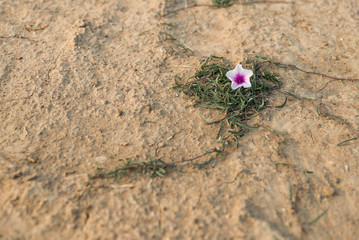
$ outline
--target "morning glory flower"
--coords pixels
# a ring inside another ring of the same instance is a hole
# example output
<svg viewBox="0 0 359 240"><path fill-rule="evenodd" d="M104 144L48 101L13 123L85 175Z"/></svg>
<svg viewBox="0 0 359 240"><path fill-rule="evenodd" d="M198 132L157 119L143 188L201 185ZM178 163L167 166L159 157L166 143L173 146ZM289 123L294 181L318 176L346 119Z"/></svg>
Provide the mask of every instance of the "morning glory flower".
<svg viewBox="0 0 359 240"><path fill-rule="evenodd" d="M234 90L242 86L245 88L249 88L251 87L250 78L253 74L253 71L248 69L243 69L241 65L239 64L234 68L236 69L231 70L226 73L226 75L232 82L231 88Z"/></svg>

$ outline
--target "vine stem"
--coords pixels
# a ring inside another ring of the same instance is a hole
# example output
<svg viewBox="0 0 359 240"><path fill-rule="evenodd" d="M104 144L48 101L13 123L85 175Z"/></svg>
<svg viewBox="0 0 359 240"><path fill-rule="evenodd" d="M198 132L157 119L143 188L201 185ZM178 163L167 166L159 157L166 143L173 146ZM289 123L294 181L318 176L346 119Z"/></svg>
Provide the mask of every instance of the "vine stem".
<svg viewBox="0 0 359 240"><path fill-rule="evenodd" d="M359 78L343 78L331 76L323 73L312 71L308 71L301 68L296 65L292 64L288 64L279 62L275 62L271 60L264 60L266 61L262 61L262 63L272 63L272 64L281 66L286 67L292 68L305 73L310 74L316 75L331 79L339 81L359 81Z"/></svg>
<svg viewBox="0 0 359 240"><path fill-rule="evenodd" d="M224 7L214 5L206 4L196 4L195 2L195 4L177 9L166 13L162 15L161 16L161 17L165 17L171 14L181 11L193 8L202 7L211 7L222 8ZM292 4L296 2L280 1L281 0L275 1L271 1L261 0L261 1L244 2L234 3L236 4L241 5L245 5L262 4ZM234 4L233 2L232 6ZM228 6L227 6L225 7L230 7Z"/></svg>

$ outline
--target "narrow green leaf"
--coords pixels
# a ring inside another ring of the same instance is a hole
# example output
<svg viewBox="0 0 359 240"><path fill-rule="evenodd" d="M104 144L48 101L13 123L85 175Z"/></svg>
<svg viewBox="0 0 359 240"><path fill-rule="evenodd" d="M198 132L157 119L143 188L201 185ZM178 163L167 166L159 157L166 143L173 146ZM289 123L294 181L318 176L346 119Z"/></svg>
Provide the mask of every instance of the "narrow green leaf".
<svg viewBox="0 0 359 240"><path fill-rule="evenodd" d="M290 187L290 201L293 202L293 189L294 185L292 184Z"/></svg>
<svg viewBox="0 0 359 240"><path fill-rule="evenodd" d="M152 30L146 30L142 32L137 36L141 36L151 31Z"/></svg>
<svg viewBox="0 0 359 240"><path fill-rule="evenodd" d="M279 106L276 106L276 108L282 108L286 105L287 101L287 97L286 96L284 103Z"/></svg>
<svg viewBox="0 0 359 240"><path fill-rule="evenodd" d="M312 221L308 223L310 224L308 225L313 225L314 224L319 220L326 214L327 214L328 210L327 208L325 211Z"/></svg>
<svg viewBox="0 0 359 240"><path fill-rule="evenodd" d="M340 146L348 142L353 141L359 139L355 137L347 140L345 140L337 144L337 146Z"/></svg>
<svg viewBox="0 0 359 240"><path fill-rule="evenodd" d="M224 121L222 121L221 124L219 131L216 138L217 139L221 138L220 137L221 132L223 127Z"/></svg>
<svg viewBox="0 0 359 240"><path fill-rule="evenodd" d="M164 175L158 171L155 171L155 174L160 177L164 177Z"/></svg>

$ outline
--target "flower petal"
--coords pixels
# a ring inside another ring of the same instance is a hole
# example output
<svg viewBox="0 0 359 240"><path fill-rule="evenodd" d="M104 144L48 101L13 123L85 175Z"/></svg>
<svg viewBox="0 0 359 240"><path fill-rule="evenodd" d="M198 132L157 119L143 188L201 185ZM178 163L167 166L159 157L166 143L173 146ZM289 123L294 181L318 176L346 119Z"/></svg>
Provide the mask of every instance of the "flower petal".
<svg viewBox="0 0 359 240"><path fill-rule="evenodd" d="M248 69L243 69L242 65L239 64L238 63L234 69L227 72L226 75L232 82L231 87L234 90L242 86L245 88L250 88L251 86L250 78L253 74L253 71ZM243 80L239 81L238 82L238 78L239 76L244 77L244 83ZM242 83L237 83L240 82Z"/></svg>
<svg viewBox="0 0 359 240"><path fill-rule="evenodd" d="M244 69L243 68L243 73L246 77L250 78L253 74L253 71L252 70Z"/></svg>
<svg viewBox="0 0 359 240"><path fill-rule="evenodd" d="M232 81L234 81L235 76L237 75L236 70L236 69L232 70L231 70L226 73L226 76Z"/></svg>
<svg viewBox="0 0 359 240"><path fill-rule="evenodd" d="M236 73L241 73L242 75L244 71L245 71L242 66L243 65L237 64L235 68Z"/></svg>
<svg viewBox="0 0 359 240"><path fill-rule="evenodd" d="M240 87L242 85L235 83L237 82L232 81L231 88L234 90Z"/></svg>
<svg viewBox="0 0 359 240"><path fill-rule="evenodd" d="M248 81L245 82L241 85L245 88L250 88L251 86L251 85L250 81L246 82Z"/></svg>

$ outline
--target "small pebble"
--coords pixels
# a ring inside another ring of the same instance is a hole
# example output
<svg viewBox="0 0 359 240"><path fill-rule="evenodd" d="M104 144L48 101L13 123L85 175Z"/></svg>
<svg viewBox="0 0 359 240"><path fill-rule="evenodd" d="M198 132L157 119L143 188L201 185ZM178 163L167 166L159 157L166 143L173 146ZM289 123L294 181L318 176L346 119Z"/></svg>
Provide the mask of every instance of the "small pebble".
<svg viewBox="0 0 359 240"><path fill-rule="evenodd" d="M147 112L150 113L151 113L152 110L150 106L147 106L146 109Z"/></svg>
<svg viewBox="0 0 359 240"><path fill-rule="evenodd" d="M107 157L105 156L99 156L95 158L96 161L100 163L103 163L107 161Z"/></svg>
<svg viewBox="0 0 359 240"><path fill-rule="evenodd" d="M336 162L332 161L330 161L328 162L330 166L335 167L336 166Z"/></svg>

